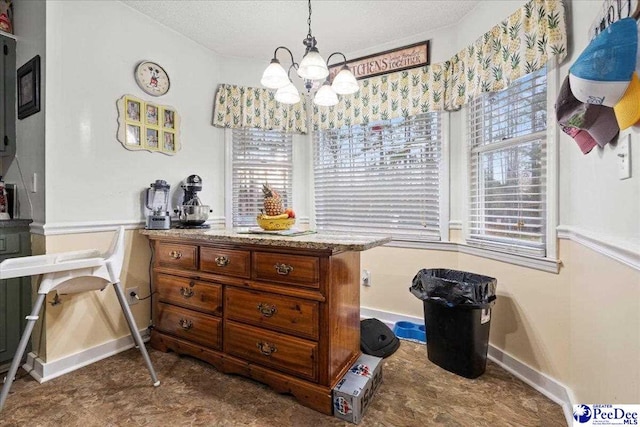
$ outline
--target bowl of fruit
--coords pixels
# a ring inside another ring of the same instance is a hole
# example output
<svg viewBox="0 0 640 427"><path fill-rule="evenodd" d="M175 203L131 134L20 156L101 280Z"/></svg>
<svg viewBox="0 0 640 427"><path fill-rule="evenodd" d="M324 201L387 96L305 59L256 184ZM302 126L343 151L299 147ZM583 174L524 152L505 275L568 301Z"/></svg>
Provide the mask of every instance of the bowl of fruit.
<svg viewBox="0 0 640 427"><path fill-rule="evenodd" d="M263 230L270 231L278 231L290 229L295 223L295 214L292 208L288 208L284 209L282 198L277 191L267 184L264 184L262 189L264 197L264 208L263 212L257 216L257 223Z"/></svg>

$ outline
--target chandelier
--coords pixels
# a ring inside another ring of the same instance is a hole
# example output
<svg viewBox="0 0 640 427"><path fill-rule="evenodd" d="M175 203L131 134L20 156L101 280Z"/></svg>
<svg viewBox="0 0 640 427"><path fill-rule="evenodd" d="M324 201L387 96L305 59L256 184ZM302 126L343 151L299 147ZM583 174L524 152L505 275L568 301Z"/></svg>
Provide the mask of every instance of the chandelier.
<svg viewBox="0 0 640 427"><path fill-rule="evenodd" d="M331 53L325 62L318 50L316 39L312 36L311 25L311 0L307 4L309 9L308 26L308 33L303 42L306 49L300 64L296 63L291 50L284 46L280 46L275 49L273 58L263 74L260 84L271 89L277 89L275 96L276 101L286 104L294 104L300 102L300 94L290 78L290 74L292 67L296 70L299 77L303 79L305 89L309 92L321 81L325 80L312 99L315 104L323 106L332 106L338 103L338 94L343 95L355 93L360 89L353 74L346 64L346 56L340 52ZM331 83L328 64L333 55L342 55L342 68L335 76ZM277 52L282 49L290 54L291 64L286 72L277 57Z"/></svg>

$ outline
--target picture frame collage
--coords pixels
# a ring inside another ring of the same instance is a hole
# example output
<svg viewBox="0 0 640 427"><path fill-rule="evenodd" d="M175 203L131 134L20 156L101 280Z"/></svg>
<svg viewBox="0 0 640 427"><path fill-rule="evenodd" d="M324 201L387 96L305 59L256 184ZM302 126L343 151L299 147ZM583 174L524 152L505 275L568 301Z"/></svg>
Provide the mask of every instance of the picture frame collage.
<svg viewBox="0 0 640 427"><path fill-rule="evenodd" d="M175 154L181 148L178 140L179 128L179 116L175 108L145 101L139 98L129 95L124 95L118 102L120 129L119 127L118 138L125 148L132 150L143 150L171 155Z"/></svg>

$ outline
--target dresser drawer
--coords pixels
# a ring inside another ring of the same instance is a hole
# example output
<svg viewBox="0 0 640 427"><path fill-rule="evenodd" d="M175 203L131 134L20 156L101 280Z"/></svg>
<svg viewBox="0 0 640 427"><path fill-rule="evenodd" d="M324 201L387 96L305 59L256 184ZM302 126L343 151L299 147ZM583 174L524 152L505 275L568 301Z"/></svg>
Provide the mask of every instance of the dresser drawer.
<svg viewBox="0 0 640 427"><path fill-rule="evenodd" d="M226 288L225 295L225 308L226 318L235 320L278 331L289 333L317 341L319 332L319 306L317 302L304 300L265 292L243 290L230 287Z"/></svg>
<svg viewBox="0 0 640 427"><path fill-rule="evenodd" d="M160 301L216 315L222 315L222 287L218 285L196 280L173 276L165 274L158 274L155 286Z"/></svg>
<svg viewBox="0 0 640 427"><path fill-rule="evenodd" d="M254 278L257 280L263 280L272 281L313 288L319 288L319 258L310 256L306 256L261 252L254 252Z"/></svg>
<svg viewBox="0 0 640 427"><path fill-rule="evenodd" d="M20 233L10 233L0 236L0 255L16 254L20 252Z"/></svg>
<svg viewBox="0 0 640 427"><path fill-rule="evenodd" d="M200 269L205 272L209 272L217 274L246 278L250 278L250 251L219 249L208 247L200 247Z"/></svg>
<svg viewBox="0 0 640 427"><path fill-rule="evenodd" d="M158 303L156 316L155 327L159 330L183 339L215 349L220 349L222 340L222 322L220 318L162 303Z"/></svg>
<svg viewBox="0 0 640 427"><path fill-rule="evenodd" d="M224 351L240 358L312 381L317 381L317 343L262 329L225 320L224 334L225 333Z"/></svg>
<svg viewBox="0 0 640 427"><path fill-rule="evenodd" d="M167 243L159 243L158 248L158 253L156 254L158 261L162 266L193 270L197 270L197 259L198 247L193 245L186 245Z"/></svg>

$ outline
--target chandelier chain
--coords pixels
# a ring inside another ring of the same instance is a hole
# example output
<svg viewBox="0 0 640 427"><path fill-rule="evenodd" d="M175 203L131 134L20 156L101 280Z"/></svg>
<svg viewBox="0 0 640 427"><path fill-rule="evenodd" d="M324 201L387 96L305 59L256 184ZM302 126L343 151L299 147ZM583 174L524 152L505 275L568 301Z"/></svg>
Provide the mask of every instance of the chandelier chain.
<svg viewBox="0 0 640 427"><path fill-rule="evenodd" d="M311 28L311 17L312 11L311 4L311 0L309 0L308 3L309 14L308 19L308 33L307 37L312 37Z"/></svg>

